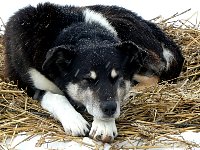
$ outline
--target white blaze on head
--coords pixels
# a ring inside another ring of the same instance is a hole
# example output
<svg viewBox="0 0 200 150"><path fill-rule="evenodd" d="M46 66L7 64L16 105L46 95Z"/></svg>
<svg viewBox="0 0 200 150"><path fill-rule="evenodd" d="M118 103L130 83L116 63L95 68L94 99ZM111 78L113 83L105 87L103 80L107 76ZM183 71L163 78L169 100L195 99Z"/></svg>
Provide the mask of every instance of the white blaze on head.
<svg viewBox="0 0 200 150"><path fill-rule="evenodd" d="M97 75L95 71L90 71L90 77L91 79L96 80L97 76Z"/></svg>
<svg viewBox="0 0 200 150"><path fill-rule="evenodd" d="M94 11L87 8L83 11L83 14L85 18L85 22L90 23L97 23L103 27L104 27L113 34L114 34L115 37L117 37L117 33L113 26L109 23L107 19L100 13L98 13Z"/></svg>
<svg viewBox="0 0 200 150"><path fill-rule="evenodd" d="M113 79L117 77L118 75L117 71L114 69L112 69L111 74L111 76Z"/></svg>

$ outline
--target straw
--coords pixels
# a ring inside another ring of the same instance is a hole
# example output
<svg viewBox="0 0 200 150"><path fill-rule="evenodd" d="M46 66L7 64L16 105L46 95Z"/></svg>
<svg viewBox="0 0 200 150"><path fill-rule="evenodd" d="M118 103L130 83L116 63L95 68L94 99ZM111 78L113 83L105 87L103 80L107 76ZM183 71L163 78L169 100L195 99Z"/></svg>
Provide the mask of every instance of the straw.
<svg viewBox="0 0 200 150"><path fill-rule="evenodd" d="M124 149L133 148L156 148L155 144L158 143L161 137L165 137L169 139L169 135L174 134L179 134L182 132L193 130L199 132L200 130L200 31L194 25L188 26L188 21L179 20L172 22L169 21L178 15L177 14L167 19L163 19L159 17L155 18L154 21L176 42L181 46L185 61L182 73L181 74L176 83L163 82L153 88L146 89L138 93L135 98L133 91L130 91L130 95L125 105L122 106L121 116L117 121L117 126L119 135L112 144L111 148L115 149L117 144L124 141L130 141L135 139L142 138L146 143L146 145L135 147L124 147ZM0 61L1 59L0 68L0 114L0 141L5 141L10 138L13 139L18 133L25 132L28 134L30 139L37 135L43 135L41 139L38 141L37 146L41 145L47 141L68 141L73 140L79 142L81 142L82 137L74 137L66 135L60 123L56 120L46 111L42 109L38 101L33 100L27 96L26 92L17 88L17 86L7 82L3 77L4 63L4 54L3 56L4 46L0 43ZM171 138L170 140L179 142L191 146L200 146L189 142L175 138ZM91 118L86 113L86 117L91 123ZM176 25L178 21L179 26Z"/></svg>

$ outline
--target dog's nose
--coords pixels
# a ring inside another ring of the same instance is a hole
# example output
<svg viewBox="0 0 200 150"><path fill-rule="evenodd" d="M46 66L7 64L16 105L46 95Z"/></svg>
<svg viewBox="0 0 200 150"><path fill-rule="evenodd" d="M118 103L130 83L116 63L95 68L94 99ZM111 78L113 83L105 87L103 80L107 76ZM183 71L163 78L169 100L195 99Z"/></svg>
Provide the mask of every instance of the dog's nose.
<svg viewBox="0 0 200 150"><path fill-rule="evenodd" d="M116 111L117 107L117 103L114 101L104 101L101 105L102 110L104 114L108 116L112 116Z"/></svg>

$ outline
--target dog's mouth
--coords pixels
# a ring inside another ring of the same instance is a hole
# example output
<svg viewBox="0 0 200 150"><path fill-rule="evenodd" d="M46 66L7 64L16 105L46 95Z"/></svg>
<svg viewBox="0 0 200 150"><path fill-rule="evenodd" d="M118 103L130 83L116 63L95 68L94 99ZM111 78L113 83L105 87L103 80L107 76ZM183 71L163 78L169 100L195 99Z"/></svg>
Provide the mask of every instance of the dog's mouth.
<svg viewBox="0 0 200 150"><path fill-rule="evenodd" d="M111 121L117 117L112 116L114 117L106 117L98 118L99 120L106 121Z"/></svg>
<svg viewBox="0 0 200 150"><path fill-rule="evenodd" d="M93 117L99 120L107 122L107 121L111 121L116 119L116 117L114 116L109 116L111 117L105 116L102 114L102 116L99 116L93 115Z"/></svg>

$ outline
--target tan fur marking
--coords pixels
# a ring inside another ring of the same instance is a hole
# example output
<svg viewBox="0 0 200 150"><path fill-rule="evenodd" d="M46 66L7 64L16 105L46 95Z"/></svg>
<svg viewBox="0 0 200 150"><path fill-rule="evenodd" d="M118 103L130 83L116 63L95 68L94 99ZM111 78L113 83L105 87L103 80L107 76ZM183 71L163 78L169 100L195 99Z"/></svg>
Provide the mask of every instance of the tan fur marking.
<svg viewBox="0 0 200 150"><path fill-rule="evenodd" d="M118 76L117 71L114 69L112 69L111 74L111 76L113 79Z"/></svg>
<svg viewBox="0 0 200 150"><path fill-rule="evenodd" d="M157 85L157 84L159 81L159 77L157 76L146 76L137 74L135 75L134 75L133 79L137 81L138 82L139 82L137 85L132 88L134 91L139 91L149 87Z"/></svg>
<svg viewBox="0 0 200 150"><path fill-rule="evenodd" d="M95 80L97 77L97 75L95 71L90 71L90 75L91 79Z"/></svg>

